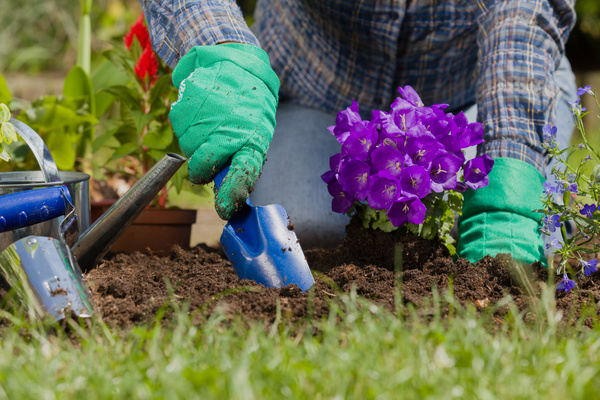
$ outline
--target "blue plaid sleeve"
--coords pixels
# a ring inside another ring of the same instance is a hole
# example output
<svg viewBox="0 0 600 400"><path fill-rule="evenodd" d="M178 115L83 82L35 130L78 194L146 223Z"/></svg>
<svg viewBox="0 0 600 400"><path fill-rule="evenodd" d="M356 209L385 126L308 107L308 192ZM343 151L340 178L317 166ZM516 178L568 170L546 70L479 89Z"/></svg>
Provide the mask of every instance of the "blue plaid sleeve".
<svg viewBox="0 0 600 400"><path fill-rule="evenodd" d="M192 47L200 45L211 45L228 41L244 43L260 46L258 41L245 22L241 11L234 0L140 0L149 30L152 43L156 53L173 69L181 57L187 54Z"/></svg>
<svg viewBox="0 0 600 400"><path fill-rule="evenodd" d="M542 143L542 129L547 122L553 122L558 89L554 79L554 73L564 52L564 46L575 19L574 1L526 0L488 2L489 8L483 10L479 21L478 45L480 53L480 67L477 88L478 119L484 123L485 142L478 151L494 157L508 157L522 160L543 171L547 161Z"/></svg>

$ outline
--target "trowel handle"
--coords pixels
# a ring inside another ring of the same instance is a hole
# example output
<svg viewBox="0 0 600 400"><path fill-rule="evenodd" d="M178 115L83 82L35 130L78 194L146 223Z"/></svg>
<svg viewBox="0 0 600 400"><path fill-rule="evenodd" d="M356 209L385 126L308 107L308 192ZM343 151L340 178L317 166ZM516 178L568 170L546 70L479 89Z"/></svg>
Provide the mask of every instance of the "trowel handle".
<svg viewBox="0 0 600 400"><path fill-rule="evenodd" d="M52 219L66 214L73 207L71 197L66 186L28 190L1 196L0 197L0 232L4 232L25 227Z"/></svg>
<svg viewBox="0 0 600 400"><path fill-rule="evenodd" d="M213 180L214 183L217 190L221 187L223 181L229 170L231 164L227 163L223 169L219 172L217 174ZM246 203L250 206L252 205L249 198L247 200L246 198Z"/></svg>

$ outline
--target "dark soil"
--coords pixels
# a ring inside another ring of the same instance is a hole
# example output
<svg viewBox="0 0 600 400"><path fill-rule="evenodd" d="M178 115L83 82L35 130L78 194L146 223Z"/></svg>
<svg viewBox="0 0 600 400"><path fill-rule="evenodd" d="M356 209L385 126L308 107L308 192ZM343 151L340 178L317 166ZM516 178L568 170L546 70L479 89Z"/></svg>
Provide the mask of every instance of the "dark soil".
<svg viewBox="0 0 600 400"><path fill-rule="evenodd" d="M456 300L464 306L471 305L477 309L492 307L507 295L512 296L517 307L522 311L537 297L548 280L548 270L537 264L515 268L512 259L507 255L486 257L475 265L461 258L453 260L443 245L412 236L364 230L353 222L347 228L347 235L341 245L331 250L320 249L304 251L316 279L315 289L304 293L296 286L277 289L267 289L250 281L240 281L221 250L201 245L187 252L175 246L168 257L159 257L149 253L118 254L110 256L86 275L100 313L108 324L125 327L154 321L160 309L170 312L166 304L188 304L193 320L199 323L218 308L230 316L237 316L269 323L274 321L279 308L283 319L294 322L306 317L309 313L316 317L328 315L330 303L355 288L357 294L393 312L404 309L411 304L425 314L435 291L445 294L450 287ZM557 308L563 310L566 320L574 321L587 309L600 301L600 289L593 276L581 278L576 289L567 293L559 292L557 296ZM506 311L506 307L495 310L495 318L500 324ZM588 324L593 323L593 317L588 317Z"/></svg>

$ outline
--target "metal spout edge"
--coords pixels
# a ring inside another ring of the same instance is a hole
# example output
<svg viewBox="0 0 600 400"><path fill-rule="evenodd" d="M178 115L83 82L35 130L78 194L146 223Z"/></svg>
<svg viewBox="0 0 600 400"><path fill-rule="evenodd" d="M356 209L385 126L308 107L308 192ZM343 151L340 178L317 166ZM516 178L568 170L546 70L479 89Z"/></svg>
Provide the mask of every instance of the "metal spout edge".
<svg viewBox="0 0 600 400"><path fill-rule="evenodd" d="M128 227L146 207L164 186L185 162L186 158L174 153L168 153L152 167L135 185L84 232L80 236L79 240L73 245L72 252L83 271L87 271L93 268Z"/></svg>

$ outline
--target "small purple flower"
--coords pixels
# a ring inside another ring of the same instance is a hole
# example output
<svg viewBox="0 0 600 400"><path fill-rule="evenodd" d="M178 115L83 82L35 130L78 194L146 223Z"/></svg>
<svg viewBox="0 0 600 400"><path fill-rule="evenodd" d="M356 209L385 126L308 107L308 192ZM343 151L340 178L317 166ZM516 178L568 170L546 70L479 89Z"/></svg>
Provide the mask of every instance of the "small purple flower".
<svg viewBox="0 0 600 400"><path fill-rule="evenodd" d="M376 172L386 170L395 177L400 177L401 171L405 164L406 157L407 156L393 146L384 144L377 147L371 154L371 161Z"/></svg>
<svg viewBox="0 0 600 400"><path fill-rule="evenodd" d="M556 228L560 228L561 227L560 216L559 214L554 214L556 215L547 216L543 218L544 226L545 229L550 231L551 232L555 232Z"/></svg>
<svg viewBox="0 0 600 400"><path fill-rule="evenodd" d="M564 272L562 281L557 284L557 290L559 291L563 291L567 292L574 288L575 287L575 283L573 280L569 279L566 273L565 274Z"/></svg>
<svg viewBox="0 0 600 400"><path fill-rule="evenodd" d="M553 247L557 249L561 249L562 248L562 244L559 242L557 238L553 238L550 243L547 243L545 247L548 249L551 247Z"/></svg>
<svg viewBox="0 0 600 400"><path fill-rule="evenodd" d="M594 96L594 92L591 89L591 85L587 85L582 88L583 87L579 87L577 92L577 96L581 96L586 93L591 94L589 95Z"/></svg>
<svg viewBox="0 0 600 400"><path fill-rule="evenodd" d="M483 124L477 122L468 124L458 135L458 137L461 149L467 148L484 142L483 135Z"/></svg>
<svg viewBox="0 0 600 400"><path fill-rule="evenodd" d="M342 145L342 153L345 155L350 155L351 158L355 158L363 160L366 160L371 152L373 150L378 139L378 133L375 125L369 121L363 121L357 123L351 127L348 135Z"/></svg>
<svg viewBox="0 0 600 400"><path fill-rule="evenodd" d="M453 190L457 185L457 173L462 164L462 159L454 154L448 153L437 158L432 162L430 172L431 184L432 190L438 193L442 192L444 190Z"/></svg>
<svg viewBox="0 0 600 400"><path fill-rule="evenodd" d="M362 121L362 119L359 114L359 107L357 102L353 99L352 105L344 110L340 111L337 115L335 125L327 128L337 139L341 143L343 143L348 135L351 127L358 123Z"/></svg>
<svg viewBox="0 0 600 400"><path fill-rule="evenodd" d="M464 167L464 176L466 185L474 190L488 185L489 181L488 176L494 164L494 160L489 155L485 154L468 161L467 162Z"/></svg>
<svg viewBox="0 0 600 400"><path fill-rule="evenodd" d="M580 105L580 100L579 98L572 102L569 102L570 107L572 111L572 115L574 115L581 116L584 111L585 113L586 109L586 108Z"/></svg>
<svg viewBox="0 0 600 400"><path fill-rule="evenodd" d="M597 267L598 261L597 259L593 259L588 262L582 261L584 260L579 260L584 269L584 273L586 276L590 276L590 275L598 270Z"/></svg>
<svg viewBox="0 0 600 400"><path fill-rule="evenodd" d="M556 140L557 128L556 126L552 126L549 124L545 126L544 126L542 130L543 134L543 140L547 142L550 142Z"/></svg>
<svg viewBox="0 0 600 400"><path fill-rule="evenodd" d="M426 169L429 169L433 160L444 147L434 138L418 138L410 137L406 139L405 153L411 158L413 165L419 165Z"/></svg>
<svg viewBox="0 0 600 400"><path fill-rule="evenodd" d="M402 171L400 179L402 192L407 195L412 195L422 199L431 192L431 180L428 171L424 168L417 165L405 167Z"/></svg>
<svg viewBox="0 0 600 400"><path fill-rule="evenodd" d="M543 183L544 190L544 194L549 195L552 193L556 193L556 187L550 182L547 181Z"/></svg>
<svg viewBox="0 0 600 400"><path fill-rule="evenodd" d="M366 162L360 160L352 159L341 166L338 179L342 187L344 192L346 192L350 195L355 197L360 201L364 201L368 193L369 172L370 168Z"/></svg>
<svg viewBox="0 0 600 400"><path fill-rule="evenodd" d="M411 86L407 85L403 87L405 88L399 87L398 89L399 93L408 101L417 107L423 107L424 105L420 97L417 93Z"/></svg>
<svg viewBox="0 0 600 400"><path fill-rule="evenodd" d="M586 204L580 212L583 216L585 216L590 219L593 219L593 214L596 210L596 205L594 204Z"/></svg>
<svg viewBox="0 0 600 400"><path fill-rule="evenodd" d="M577 193L578 191L578 187L577 183L571 183L569 184L568 185L566 191L572 192L573 193Z"/></svg>
<svg viewBox="0 0 600 400"><path fill-rule="evenodd" d="M399 200L394 202L390 207L386 213L391 223L396 227L400 226L408 222L415 224L419 224L423 223L426 212L427 211L425 206L418 198L412 197L403 197Z"/></svg>
<svg viewBox="0 0 600 400"><path fill-rule="evenodd" d="M394 176L389 173L385 170L382 170L379 174L370 176L370 181L368 199L368 204L370 208L381 210L388 209L395 200L397 200L399 192L398 183Z"/></svg>
<svg viewBox="0 0 600 400"><path fill-rule="evenodd" d="M333 180L328 183L328 191L333 198L332 201L332 211L339 213L344 214L350 209L354 200L348 193L344 192L340 183L336 180Z"/></svg>

